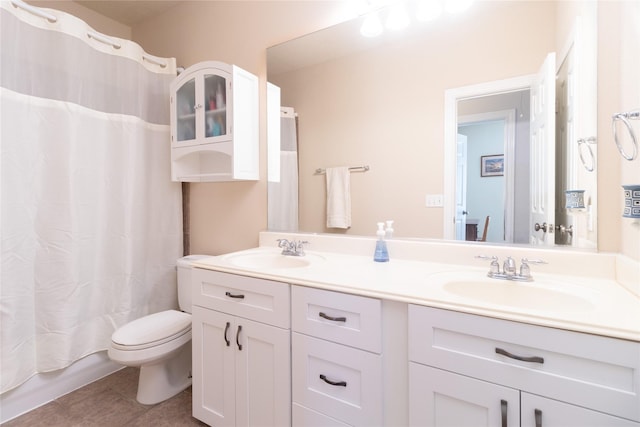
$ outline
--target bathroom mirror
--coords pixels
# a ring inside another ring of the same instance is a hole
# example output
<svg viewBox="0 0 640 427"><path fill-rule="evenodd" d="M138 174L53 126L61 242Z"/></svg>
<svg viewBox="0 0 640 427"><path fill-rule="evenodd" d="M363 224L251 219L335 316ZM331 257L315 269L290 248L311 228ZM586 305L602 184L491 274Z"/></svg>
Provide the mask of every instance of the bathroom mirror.
<svg viewBox="0 0 640 427"><path fill-rule="evenodd" d="M297 125L298 209L299 227L295 231L374 236L377 221L394 220L395 238L456 239L455 215L456 183L456 135L459 126L466 126L479 115L511 110L515 128L529 127L529 90L550 52L555 52L556 95L563 115L548 145L557 159L556 166L547 169L543 175L556 177L544 187L547 200L553 200L552 216L545 224L550 232L536 241L528 206L525 210L524 230L507 232L507 218L515 228L514 212L508 212L508 206L522 207L520 195L543 190L505 182L507 172L521 167L529 175L528 139L525 156L509 154L499 148L507 143L500 141L490 148L475 150L466 170L476 183L492 184L475 186L472 195L478 208L468 214L478 223L474 236L481 235L486 216L492 215L489 231L498 236L490 242L512 244L529 243L587 248L596 248L596 168L586 172L573 141L595 135L596 99L580 100L581 117L566 117L566 102L576 105L573 77L578 63L583 77L595 90L596 2L530 1L481 1L460 15L444 15L430 22L412 22L404 31L385 31L377 38L365 38L359 33L363 17L268 48L268 81L279 88L280 105L290 107L286 114L297 114ZM326 177L315 170L344 165L355 169L350 175L352 211L352 224L349 230L326 228ZM565 209L565 190L585 190L590 204L581 209ZM270 230L287 230L278 219L278 209L273 209L278 183L269 182ZM498 94L514 95L509 103L478 111L481 97ZM483 173L487 161L503 160L504 175ZM270 162L276 154L270 152L269 168L281 168L285 163ZM501 212L502 220L482 209L490 205L493 212ZM512 196L495 201L495 191ZM460 235L457 240L476 240ZM515 87L504 83L517 81Z"/></svg>

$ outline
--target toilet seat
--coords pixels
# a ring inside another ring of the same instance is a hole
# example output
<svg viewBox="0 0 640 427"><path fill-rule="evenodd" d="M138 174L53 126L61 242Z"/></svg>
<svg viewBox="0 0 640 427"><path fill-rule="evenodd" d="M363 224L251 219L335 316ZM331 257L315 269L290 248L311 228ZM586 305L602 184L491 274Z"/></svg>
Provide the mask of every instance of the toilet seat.
<svg viewBox="0 0 640 427"><path fill-rule="evenodd" d="M166 310L137 319L123 326L114 332L112 336L112 347L115 349L128 351L141 350L158 346L178 338L191 332L191 315L177 310Z"/></svg>

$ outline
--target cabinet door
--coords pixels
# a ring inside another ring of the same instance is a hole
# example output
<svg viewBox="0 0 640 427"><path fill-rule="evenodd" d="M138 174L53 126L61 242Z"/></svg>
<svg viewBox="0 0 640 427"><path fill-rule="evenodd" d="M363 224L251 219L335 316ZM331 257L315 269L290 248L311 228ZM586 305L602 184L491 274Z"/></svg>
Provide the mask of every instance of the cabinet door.
<svg viewBox="0 0 640 427"><path fill-rule="evenodd" d="M172 147L185 147L207 143L212 143L228 141L231 116L231 110L227 108L227 102L231 103L231 74L219 68L211 67L206 67L191 72L180 79L181 83L175 91L171 113L175 120L172 124L175 128Z"/></svg>
<svg viewBox="0 0 640 427"><path fill-rule="evenodd" d="M219 427L236 425L235 406L236 385L235 370L235 339L234 332L237 328L235 318L229 315L193 306L192 327L193 364L192 368L193 384L193 416L208 424Z"/></svg>
<svg viewBox="0 0 640 427"><path fill-rule="evenodd" d="M238 426L271 426L276 427L291 425L290 358L290 334L289 330L279 328L237 317L237 325L234 331L233 343L236 353L236 417Z"/></svg>
<svg viewBox="0 0 640 427"><path fill-rule="evenodd" d="M640 423L635 422L576 406L523 392L521 398L521 427L640 427Z"/></svg>
<svg viewBox="0 0 640 427"><path fill-rule="evenodd" d="M520 422L520 412L519 391L505 387L438 369L411 362L409 369L410 386L409 391L410 401L409 414L411 426L420 426L441 427L445 426L458 427L466 427L499 426L503 427L518 426Z"/></svg>
<svg viewBox="0 0 640 427"><path fill-rule="evenodd" d="M196 138L196 110L199 108L196 100L196 77L193 73L181 86L177 88L172 104L172 117L175 117L175 121L173 124L175 130L174 141L175 145L181 145L188 142L193 142Z"/></svg>
<svg viewBox="0 0 640 427"><path fill-rule="evenodd" d="M216 139L224 140L228 132L227 98L230 81L230 75L217 69L204 70L202 76L202 81L201 94L203 101L203 120L200 124L200 134L210 142Z"/></svg>

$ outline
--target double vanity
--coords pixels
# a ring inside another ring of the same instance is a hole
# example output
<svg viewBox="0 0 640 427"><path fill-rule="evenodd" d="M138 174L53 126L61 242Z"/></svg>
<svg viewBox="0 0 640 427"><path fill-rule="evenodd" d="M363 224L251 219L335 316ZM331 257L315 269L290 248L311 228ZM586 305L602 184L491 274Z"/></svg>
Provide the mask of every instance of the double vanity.
<svg viewBox="0 0 640 427"><path fill-rule="evenodd" d="M578 252L558 252L524 248L389 240L390 263L374 263L372 257L375 239L261 232L259 248L199 260L193 263L193 416L212 426L288 425L299 426L603 426L640 426L640 300L637 287L637 264L613 255ZM515 258L544 259L547 264L531 265L532 281L501 280L487 277L490 262L476 257ZM285 256L277 246L279 238L309 241L305 256Z"/></svg>

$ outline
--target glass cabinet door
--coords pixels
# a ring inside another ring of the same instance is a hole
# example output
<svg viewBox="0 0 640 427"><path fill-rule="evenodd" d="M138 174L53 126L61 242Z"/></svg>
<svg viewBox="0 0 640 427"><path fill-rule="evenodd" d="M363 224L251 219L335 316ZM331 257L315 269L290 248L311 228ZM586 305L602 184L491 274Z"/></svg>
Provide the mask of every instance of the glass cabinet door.
<svg viewBox="0 0 640 427"><path fill-rule="evenodd" d="M226 107L227 95L227 82L225 77L214 74L204 74L204 92L205 116L203 133L206 138L223 136L227 134L227 111Z"/></svg>
<svg viewBox="0 0 640 427"><path fill-rule="evenodd" d="M195 78L188 81L179 88L176 94L176 100L174 108L176 108L175 115L176 119L176 137L178 142L183 141L194 140L196 137L196 101L195 97L196 93L195 84Z"/></svg>

